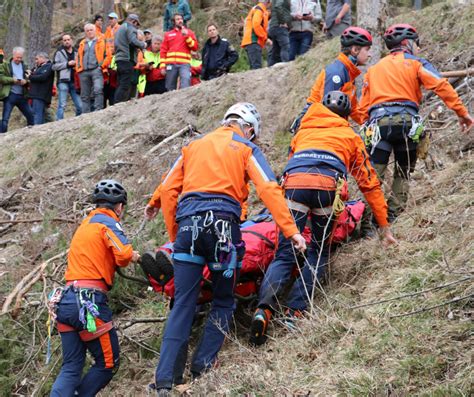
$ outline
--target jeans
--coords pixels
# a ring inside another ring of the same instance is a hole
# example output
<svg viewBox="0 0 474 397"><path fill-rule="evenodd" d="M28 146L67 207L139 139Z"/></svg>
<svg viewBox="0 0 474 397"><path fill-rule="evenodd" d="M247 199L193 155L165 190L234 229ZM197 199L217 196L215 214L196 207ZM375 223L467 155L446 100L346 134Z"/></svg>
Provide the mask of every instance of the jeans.
<svg viewBox="0 0 474 397"><path fill-rule="evenodd" d="M87 342L82 341L79 336L79 331L85 329L80 321L77 299L78 290L70 288L65 294L58 305L57 316L59 322L74 327L77 331L61 332L63 359L61 370L53 385L50 397L94 396L110 382L119 365L119 343L117 333L114 328L100 337ZM94 299L99 311L99 315L95 322L99 325L112 320L112 313L107 304L107 298L105 294L98 292L94 292ZM82 376L87 350L94 357L94 363L86 374Z"/></svg>
<svg viewBox="0 0 474 397"><path fill-rule="evenodd" d="M75 115L78 116L82 114L82 103L80 97L76 91L73 80L69 82L59 82L57 87L58 89L58 107L56 115L58 121L64 118L64 114L66 107L68 94L70 94L75 108Z"/></svg>
<svg viewBox="0 0 474 397"><path fill-rule="evenodd" d="M262 68L262 47L260 47L260 45L256 43L253 43L246 46L245 45L245 50L246 50L249 62L250 69L257 69Z"/></svg>
<svg viewBox="0 0 474 397"><path fill-rule="evenodd" d="M94 110L99 110L103 109L104 102L103 95L103 88L104 84L102 72L100 68L98 68L91 70L84 71L79 73L81 88L82 112L87 113L91 112L91 98L93 98Z"/></svg>
<svg viewBox="0 0 474 397"><path fill-rule="evenodd" d="M29 105L27 100L24 95L17 94L9 92L11 93L3 101L4 105L3 106L2 119L0 129L0 133L7 133L9 120L14 107L16 106L22 113L25 117L27 121L28 126L34 125L34 118L32 109Z"/></svg>
<svg viewBox="0 0 474 397"><path fill-rule="evenodd" d="M180 88L186 88L191 86L191 64L173 64L171 65L167 65L166 70L166 87L167 91L176 90L178 77L179 75L180 83Z"/></svg>
<svg viewBox="0 0 474 397"><path fill-rule="evenodd" d="M289 41L289 32L287 28L281 27L274 27L269 30L269 36L273 43L271 50L268 57L268 66L271 66L277 63L282 62L289 62L289 50L290 46Z"/></svg>
<svg viewBox="0 0 474 397"><path fill-rule="evenodd" d="M45 101L44 101L40 99L32 99L32 109L34 117L34 125L39 125L44 124L45 120L45 111L46 105Z"/></svg>
<svg viewBox="0 0 474 397"><path fill-rule="evenodd" d="M313 296L315 287L326 271L330 249L330 238L334 222L334 216L311 214L311 241L306 262L300 268L300 275L293 284L286 298L286 308L303 311L307 308L309 302ZM280 299L290 285L291 277L296 261L291 242L280 233L278 248L276 254L265 275L259 294L259 307L277 311L281 305ZM289 199L305 205L312 209L322 208L331 206L335 197L335 191L304 189L285 190L285 196ZM304 228L309 214L291 209L296 225L301 232Z"/></svg>
<svg viewBox="0 0 474 397"><path fill-rule="evenodd" d="M294 60L297 56L302 55L307 52L310 48L313 40L313 33L308 31L296 31L294 32L290 32L289 36L290 44L290 55L289 57L290 61Z"/></svg>
<svg viewBox="0 0 474 397"><path fill-rule="evenodd" d="M117 70L118 86L115 92L115 103L124 102L130 100L131 95L132 83L132 76L134 72L134 64L129 61L117 61Z"/></svg>
<svg viewBox="0 0 474 397"><path fill-rule="evenodd" d="M178 233L174 247L173 261L175 289L175 301L167 321L161 347L160 358L156 372L156 387L171 389L172 385L181 380L184 369L183 361L187 355L187 348L198 297L201 287L202 275L204 263L217 263L215 249L218 239L214 228L222 225L216 223L222 218L215 214L212 222L204 226L205 216L200 217L196 225L198 232L197 238L193 240L193 220L189 217L179 221ZM236 269L230 278L225 277L223 271L211 271L211 275L213 294L213 299L202 337L192 358L191 371L194 375L199 375L214 364L229 328L235 307L234 294L234 288L239 275ZM230 222L230 240L234 245L241 241L240 225L236 222ZM245 248L237 250L237 260L241 261L243 257Z"/></svg>

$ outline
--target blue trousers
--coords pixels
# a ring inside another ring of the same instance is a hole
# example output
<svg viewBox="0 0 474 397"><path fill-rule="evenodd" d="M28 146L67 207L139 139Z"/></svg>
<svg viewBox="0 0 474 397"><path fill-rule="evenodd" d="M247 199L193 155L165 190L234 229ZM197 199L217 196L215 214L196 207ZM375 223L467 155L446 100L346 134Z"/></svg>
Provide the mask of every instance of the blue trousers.
<svg viewBox="0 0 474 397"><path fill-rule="evenodd" d="M45 120L45 113L46 105L45 101L44 101L40 99L33 99L32 102L32 109L34 116L34 125L39 125L44 124Z"/></svg>
<svg viewBox="0 0 474 397"><path fill-rule="evenodd" d="M260 45L256 43L253 43L246 46L245 45L245 49L247 53L250 69L257 69L262 68L262 47L260 47Z"/></svg>
<svg viewBox="0 0 474 397"><path fill-rule="evenodd" d="M2 115L2 119L0 127L0 133L7 132L9 120L14 107L16 106L22 113L25 117L27 121L28 126L34 125L34 118L32 110L28 103L28 102L24 95L16 94L11 92L3 101L4 102Z"/></svg>
<svg viewBox="0 0 474 397"><path fill-rule="evenodd" d="M58 121L64 118L64 114L66 107L68 93L71 97L75 108L75 115L78 116L82 114L82 103L79 95L76 91L73 80L69 82L59 82L57 86L58 90L58 107L56 116Z"/></svg>
<svg viewBox="0 0 474 397"><path fill-rule="evenodd" d="M296 279L287 296L285 307L295 310L305 310L317 284L317 280L321 279L326 271L330 247L329 243L334 221L331 216L311 214L311 229L312 237L306 262L301 269L301 275ZM292 248L291 241L287 239L280 232L279 245L276 254L266 273L260 289L258 306L276 311L282 306L280 301L283 293L289 286L296 259ZM312 209L322 208L332 205L335 197L335 192L331 191L303 189L285 190L286 197L292 200L305 205ZM304 229L309 213L291 210L296 224L300 231Z"/></svg>
<svg viewBox="0 0 474 397"><path fill-rule="evenodd" d="M191 86L191 64L173 64L167 65L166 72L166 80L165 78L166 89L169 91L176 90L177 86L178 76L180 81L180 88L186 88Z"/></svg>
<svg viewBox="0 0 474 397"><path fill-rule="evenodd" d="M216 263L215 248L218 240L215 230L215 222L218 218L209 226L204 226L204 215L197 225L199 232L197 239L193 242L192 222L191 218L186 218L179 222L178 234L174 247L173 262L174 268L175 300L166 325L160 354L160 358L156 372L156 387L171 389L173 384L178 383L182 379L184 368L183 360L186 360L188 343L201 285L204 263ZM235 310L234 289L238 276L238 271L234 271L233 277L226 278L221 271L211 271L213 299L202 337L194 353L191 364L191 371L194 375L198 375L212 366L223 343ZM241 234L238 222L231 222L230 226L232 243L237 245L241 240ZM244 254L244 248L237 253L240 261ZM194 255L190 255L192 246Z"/></svg>
<svg viewBox="0 0 474 397"><path fill-rule="evenodd" d="M302 55L308 51L311 47L313 39L313 33L308 31L296 31L294 32L290 32L289 36L290 48L290 53L289 57L290 61L294 60L297 56Z"/></svg>
<svg viewBox="0 0 474 397"><path fill-rule="evenodd" d="M277 63L282 62L289 62L289 50L290 46L289 37L289 32L287 28L281 27L275 27L270 29L268 34L273 43L271 50L268 56L268 66L271 66Z"/></svg>
<svg viewBox="0 0 474 397"><path fill-rule="evenodd" d="M113 327L109 332L94 340L84 343L79 336L79 331L85 329L79 319L79 311L76 291L71 288L65 294L58 306L57 321L74 327L77 331L65 332L60 333L62 343L63 361L61 370L52 387L51 396L57 397L82 396L80 397L94 396L110 382L119 365L119 343L116 331ZM95 303L98 307L100 320L107 322L112 321L112 313L107 304L107 295L96 292L94 296ZM86 374L82 376L87 351L91 352L95 362Z"/></svg>

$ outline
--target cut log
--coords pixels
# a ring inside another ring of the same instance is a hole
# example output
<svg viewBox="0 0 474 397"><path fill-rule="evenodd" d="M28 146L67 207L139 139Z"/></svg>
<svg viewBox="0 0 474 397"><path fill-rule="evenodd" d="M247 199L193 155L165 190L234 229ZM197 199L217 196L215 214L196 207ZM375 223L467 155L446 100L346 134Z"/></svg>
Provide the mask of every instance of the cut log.
<svg viewBox="0 0 474 397"><path fill-rule="evenodd" d="M474 68L467 68L469 69L453 71L441 72L441 75L446 78L457 77L461 77L474 76Z"/></svg>

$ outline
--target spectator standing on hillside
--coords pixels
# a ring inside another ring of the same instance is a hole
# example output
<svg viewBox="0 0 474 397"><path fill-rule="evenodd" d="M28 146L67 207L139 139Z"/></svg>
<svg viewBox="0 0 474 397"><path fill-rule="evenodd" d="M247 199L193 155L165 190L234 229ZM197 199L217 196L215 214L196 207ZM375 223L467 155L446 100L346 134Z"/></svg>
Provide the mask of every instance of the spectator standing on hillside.
<svg viewBox="0 0 474 397"><path fill-rule="evenodd" d="M291 11L292 21L290 27L290 32L289 36L290 44L290 60L294 60L297 56L302 55L308 51L312 45L314 29L314 24L320 22L322 18L321 7L319 0L314 1L310 0L291 0Z"/></svg>
<svg viewBox="0 0 474 397"><path fill-rule="evenodd" d="M118 22L118 15L114 12L112 12L108 14L108 26L105 33L105 38L108 45L112 45L113 47L115 35L120 27L120 26Z"/></svg>
<svg viewBox="0 0 474 397"><path fill-rule="evenodd" d="M115 36L115 59L117 67L118 86L116 90L115 102L118 103L130 100L132 88L132 79L134 72L134 68L137 62L137 49L146 49L146 44L144 41L140 41L137 36L137 29L140 24L138 15L134 14L130 14L121 26Z"/></svg>
<svg viewBox="0 0 474 397"><path fill-rule="evenodd" d="M68 33L62 36L62 45L56 52L53 58L52 70L57 72L58 109L56 115L58 121L64 118L64 112L66 107L68 93L70 95L75 107L75 113L78 117L82 112L82 105L80 97L76 91L74 83L75 68L77 52L73 47L73 42L72 38Z"/></svg>
<svg viewBox="0 0 474 397"><path fill-rule="evenodd" d="M174 15L179 14L183 16L184 26L187 26L188 22L191 20L192 16L191 10L189 4L187 0L169 0L166 4L164 13L163 22L163 30L165 33L170 30L174 29L174 23L173 19Z"/></svg>
<svg viewBox="0 0 474 397"><path fill-rule="evenodd" d="M54 73L52 69L52 64L47 53L43 52L39 52L35 58L36 67L32 69L31 75L29 77L30 86L29 90L28 97L32 99L32 108L34 116L34 125L44 124L45 120L45 111L47 106L51 104L52 92L54 80Z"/></svg>
<svg viewBox="0 0 474 397"><path fill-rule="evenodd" d="M2 119L0 127L0 133L5 133L8 129L8 125L11 114L15 105L20 110L27 120L27 125L34 125L34 120L33 113L25 97L28 72L26 66L23 62L23 58L25 51L23 47L15 47L12 52L13 56L9 62L3 62L0 66L0 98L3 102L3 106Z"/></svg>
<svg viewBox="0 0 474 397"><path fill-rule="evenodd" d="M144 35L145 41L147 45L147 50L150 49L151 43L152 45L153 34L150 29L146 29L143 31Z"/></svg>
<svg viewBox="0 0 474 397"><path fill-rule="evenodd" d="M237 62L239 56L237 52L231 44L225 38L221 38L216 25L211 23L207 27L208 40L206 42L202 51L202 80L210 80L229 72L230 68Z"/></svg>
<svg viewBox="0 0 474 397"><path fill-rule="evenodd" d="M91 97L94 102L94 110L99 110L103 109L104 103L103 89L104 85L103 74L103 70L106 71L111 61L111 54L103 36L98 37L96 31L95 26L91 24L86 24L84 28L86 38L81 41L78 50L76 66L76 71L79 75L81 87L81 96L83 113L89 113L91 110Z"/></svg>
<svg viewBox="0 0 474 397"><path fill-rule="evenodd" d="M268 57L268 66L271 66L279 62L289 62L289 28L292 22L291 9L291 4L290 0L277 0L273 2L272 11L272 16L269 25L269 30L268 35L273 44Z"/></svg>
<svg viewBox="0 0 474 397"><path fill-rule="evenodd" d="M161 62L160 55L160 51L162 43L162 37L158 35L155 35L152 40L151 46L149 50L145 50L144 55L144 68L145 74L140 77L141 82L138 84L145 84L144 93L145 96L155 94L161 94L166 92L165 77L161 72L160 67Z"/></svg>
<svg viewBox="0 0 474 397"><path fill-rule="evenodd" d="M191 51L198 51L198 41L193 31L185 27L183 16L179 14L175 14L173 18L174 28L170 31L166 32L163 41L160 52L160 57L162 64L162 73L166 75L166 87L168 91L176 90L177 86L178 76L180 80L180 88L185 88L191 86Z"/></svg>
<svg viewBox="0 0 474 397"><path fill-rule="evenodd" d="M258 69L262 67L262 50L266 44L272 45L272 41L268 37L268 26L269 14L268 10L271 6L271 1L264 1L259 3L250 10L245 20L244 31L241 47L245 49L247 53L250 69Z"/></svg>
<svg viewBox="0 0 474 397"><path fill-rule="evenodd" d="M98 14L94 16L94 23L96 31L97 37L99 37L103 35L103 16Z"/></svg>
<svg viewBox="0 0 474 397"><path fill-rule="evenodd" d="M328 0L327 3L325 21L324 20L323 30L328 38L336 37L341 35L344 30L351 25L351 0Z"/></svg>

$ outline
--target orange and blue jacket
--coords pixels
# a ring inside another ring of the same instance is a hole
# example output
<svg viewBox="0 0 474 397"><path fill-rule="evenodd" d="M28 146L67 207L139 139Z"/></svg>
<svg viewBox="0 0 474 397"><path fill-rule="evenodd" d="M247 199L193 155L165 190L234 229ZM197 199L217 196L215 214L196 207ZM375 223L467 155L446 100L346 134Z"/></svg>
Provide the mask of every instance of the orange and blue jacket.
<svg viewBox="0 0 474 397"><path fill-rule="evenodd" d="M106 42L103 36L101 37L97 37L95 45L95 52L97 61L102 70L106 71L111 62L112 58L112 54L110 46L106 45ZM77 54L76 65L76 72L79 73L83 71L83 65L84 47L86 44L87 40L83 39L80 43Z"/></svg>
<svg viewBox="0 0 474 397"><path fill-rule="evenodd" d="M379 226L388 226L387 215L387 206L380 183L372 166L363 141L350 126L349 122L332 112L320 103L314 103L309 108L301 123L300 129L291 142L289 160L284 172L288 174L309 173L316 169L332 169L345 176L348 172L353 176L373 211L375 217Z"/></svg>
<svg viewBox="0 0 474 397"><path fill-rule="evenodd" d="M369 119L372 108L382 104L392 103L403 103L417 110L422 98L421 87L434 91L445 103L451 109L460 117L466 116L468 112L458 95L449 82L439 74L435 67L426 60L402 51L397 51L386 56L375 65L370 67L365 75L360 104L360 110L365 121Z"/></svg>
<svg viewBox="0 0 474 397"><path fill-rule="evenodd" d="M282 189L278 184L272 171L258 147L243 137L241 131L234 127L222 127L192 142L183 148L179 157L161 184L161 203L164 218L171 241L175 240L177 232L177 221L195 214L212 210L216 212L222 212L240 218L242 205L248 196L248 180L253 181L258 195L270 211L285 237L290 237L299 232L284 199Z"/></svg>
<svg viewBox="0 0 474 397"><path fill-rule="evenodd" d="M119 219L113 210L104 208L99 208L92 211L81 224L75 233L71 242L68 258L68 264L65 275L66 281L83 280L102 280L111 288L113 284L114 275L117 266L124 267L128 265L132 259L133 251L132 245L128 241L119 222Z"/></svg>
<svg viewBox="0 0 474 397"><path fill-rule="evenodd" d="M121 26L117 23L114 27L110 26L108 26L104 35L105 38L107 43L113 45L114 43L114 39L115 35L119 29L120 27Z"/></svg>
<svg viewBox="0 0 474 397"><path fill-rule="evenodd" d="M312 87L310 95L307 99L307 104L304 111L312 104L321 102L326 94L331 91L341 91L349 96L351 103L351 117L357 124L362 124L363 120L363 116L359 109L356 93L356 87L354 83L355 79L359 76L361 72L357 66L345 54L340 53L336 60L321 71Z"/></svg>
<svg viewBox="0 0 474 397"><path fill-rule="evenodd" d="M188 34L184 36L181 30L175 27L171 31L166 32L160 50L160 57L162 64L162 68L169 64L191 64L191 51L198 51L198 42L194 32L187 28Z"/></svg>
<svg viewBox="0 0 474 397"><path fill-rule="evenodd" d="M258 43L262 48L265 46L268 36L268 26L269 14L267 9L263 3L259 3L251 9L245 20L244 32L243 37L241 44L242 48L253 43Z"/></svg>

